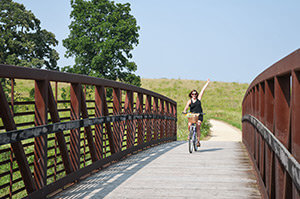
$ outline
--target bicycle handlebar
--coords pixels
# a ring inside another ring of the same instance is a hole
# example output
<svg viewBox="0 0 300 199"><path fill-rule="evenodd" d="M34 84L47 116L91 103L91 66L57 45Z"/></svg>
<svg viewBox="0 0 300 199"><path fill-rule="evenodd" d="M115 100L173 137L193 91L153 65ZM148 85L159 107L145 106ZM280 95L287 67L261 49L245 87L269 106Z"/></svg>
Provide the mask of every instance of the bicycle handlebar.
<svg viewBox="0 0 300 199"><path fill-rule="evenodd" d="M194 114L205 115L205 113L201 112L203 113L192 113ZM191 112L182 112L182 114L186 114Z"/></svg>

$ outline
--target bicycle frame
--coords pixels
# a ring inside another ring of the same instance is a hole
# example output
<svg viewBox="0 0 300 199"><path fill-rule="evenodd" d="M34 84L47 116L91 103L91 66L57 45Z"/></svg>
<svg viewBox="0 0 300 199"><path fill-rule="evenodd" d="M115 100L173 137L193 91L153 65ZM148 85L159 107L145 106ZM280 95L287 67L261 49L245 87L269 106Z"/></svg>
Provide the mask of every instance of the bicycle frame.
<svg viewBox="0 0 300 199"><path fill-rule="evenodd" d="M191 154L193 150L193 148L196 152L198 148L197 147L197 136L196 123L192 123L189 129L190 133L189 131L189 151ZM194 113L195 116L195 114L198 115L205 115L205 113ZM187 113L185 112L181 112L184 114L187 116Z"/></svg>
<svg viewBox="0 0 300 199"><path fill-rule="evenodd" d="M192 123L190 127L189 140L189 152L192 153L193 149L196 151L197 151L197 139L196 134L197 136L196 129L196 125L194 122L193 125Z"/></svg>

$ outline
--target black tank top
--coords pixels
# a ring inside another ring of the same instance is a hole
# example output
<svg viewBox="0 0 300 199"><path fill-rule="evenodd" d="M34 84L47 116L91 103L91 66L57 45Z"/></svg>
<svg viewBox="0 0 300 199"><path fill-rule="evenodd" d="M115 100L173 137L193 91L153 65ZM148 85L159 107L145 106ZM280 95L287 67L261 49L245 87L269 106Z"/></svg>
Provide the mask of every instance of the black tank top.
<svg viewBox="0 0 300 199"><path fill-rule="evenodd" d="M190 112L195 113L202 113L203 111L202 110L201 101L198 99L193 103L192 99L191 101L190 108Z"/></svg>

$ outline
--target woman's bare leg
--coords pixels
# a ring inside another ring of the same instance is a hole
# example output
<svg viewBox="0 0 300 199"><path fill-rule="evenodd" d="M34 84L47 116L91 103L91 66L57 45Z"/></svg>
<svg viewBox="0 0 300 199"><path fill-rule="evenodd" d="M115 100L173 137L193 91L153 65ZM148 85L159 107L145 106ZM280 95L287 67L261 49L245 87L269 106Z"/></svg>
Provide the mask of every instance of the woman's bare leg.
<svg viewBox="0 0 300 199"><path fill-rule="evenodd" d="M199 119L196 126L197 133L197 137L198 141L200 141L201 133L200 129L201 125L201 123L202 123Z"/></svg>
<svg viewBox="0 0 300 199"><path fill-rule="evenodd" d="M188 126L188 133L189 131L190 133L190 128L191 124L189 121ZM188 140L189 138L189 133L188 134Z"/></svg>

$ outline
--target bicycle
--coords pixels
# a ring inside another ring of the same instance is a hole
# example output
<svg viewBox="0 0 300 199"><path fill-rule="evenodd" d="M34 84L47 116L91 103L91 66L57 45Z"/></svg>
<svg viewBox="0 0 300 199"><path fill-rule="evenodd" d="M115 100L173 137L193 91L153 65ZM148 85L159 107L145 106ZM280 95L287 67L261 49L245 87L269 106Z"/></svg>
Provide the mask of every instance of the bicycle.
<svg viewBox="0 0 300 199"><path fill-rule="evenodd" d="M189 152L192 153L194 148L194 151L196 151L198 150L197 143L197 139L196 124L198 120L198 116L201 114L204 115L204 113L189 113L187 114L183 112L183 114L185 114L188 118L188 120L191 124L189 131Z"/></svg>

